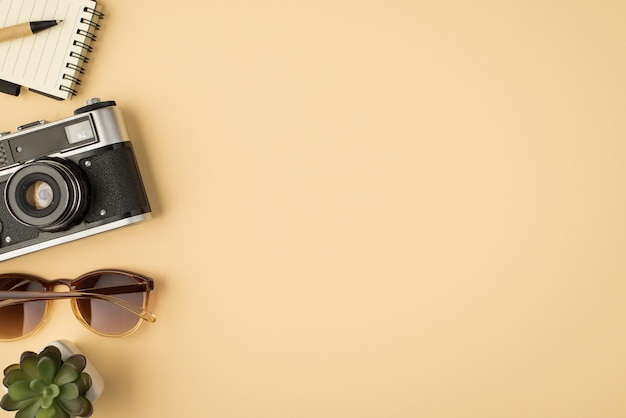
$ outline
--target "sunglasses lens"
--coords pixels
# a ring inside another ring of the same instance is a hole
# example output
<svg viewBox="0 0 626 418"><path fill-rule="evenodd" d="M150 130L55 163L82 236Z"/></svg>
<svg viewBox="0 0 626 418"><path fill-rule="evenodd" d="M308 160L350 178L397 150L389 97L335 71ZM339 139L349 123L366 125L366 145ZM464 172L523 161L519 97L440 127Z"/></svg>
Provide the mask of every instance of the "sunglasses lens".
<svg viewBox="0 0 626 418"><path fill-rule="evenodd" d="M46 313L47 301L30 301L26 302L17 303L6 306L0 307L0 339L5 340L10 340L19 338L27 335L35 331L42 323ZM0 279L0 291L45 291L44 286L39 282L26 278L17 278L4 278Z"/></svg>
<svg viewBox="0 0 626 418"><path fill-rule="evenodd" d="M75 308L85 324L97 333L108 336L120 336L125 335L136 329L142 321L140 317L110 301L93 298L86 298L73 300ZM118 272L96 272L83 277L75 283L75 290L106 295L122 300L138 307L145 307L147 303L147 289L139 292L136 285L144 283L141 279L129 274ZM133 291L124 290L128 293L114 290L116 287L134 287Z"/></svg>

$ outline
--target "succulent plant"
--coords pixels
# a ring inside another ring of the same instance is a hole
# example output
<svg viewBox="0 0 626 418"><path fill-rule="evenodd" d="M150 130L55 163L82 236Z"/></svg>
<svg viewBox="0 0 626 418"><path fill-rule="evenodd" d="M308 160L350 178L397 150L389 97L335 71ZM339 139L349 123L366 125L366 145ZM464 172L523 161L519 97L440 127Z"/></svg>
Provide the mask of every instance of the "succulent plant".
<svg viewBox="0 0 626 418"><path fill-rule="evenodd" d="M89 374L83 372L86 366L86 358L80 354L75 354L63 360L59 349L54 346L47 346L38 354L29 351L22 353L19 364L13 364L5 369L3 383L8 388L7 392L0 401L0 407L8 411L18 411L15 418L50 418L89 417L93 412L93 407L90 401L84 395L93 383Z"/></svg>

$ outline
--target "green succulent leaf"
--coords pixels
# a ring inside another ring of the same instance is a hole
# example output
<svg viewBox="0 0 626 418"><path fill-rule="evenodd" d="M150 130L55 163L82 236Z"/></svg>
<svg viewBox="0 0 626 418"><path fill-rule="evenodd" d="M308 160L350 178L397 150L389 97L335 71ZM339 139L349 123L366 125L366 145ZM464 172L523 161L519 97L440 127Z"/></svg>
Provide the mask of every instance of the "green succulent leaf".
<svg viewBox="0 0 626 418"><path fill-rule="evenodd" d="M48 385L42 380L38 379L33 379L35 380L30 381L29 385L30 389L36 393L41 394L42 394Z"/></svg>
<svg viewBox="0 0 626 418"><path fill-rule="evenodd" d="M54 404L55 400L60 394L60 389L57 385L51 384L45 388L42 394L42 408L50 408Z"/></svg>
<svg viewBox="0 0 626 418"><path fill-rule="evenodd" d="M0 408L9 411L15 411L23 408L37 401L37 398L31 398L18 401L13 399L6 393L0 400Z"/></svg>
<svg viewBox="0 0 626 418"><path fill-rule="evenodd" d="M21 369L29 375L31 379L37 378L39 377L37 364L39 359L37 355L33 352L26 352L22 353L20 360L20 365Z"/></svg>
<svg viewBox="0 0 626 418"><path fill-rule="evenodd" d="M79 397L79 395L80 395L78 386L74 383L68 383L68 384L61 386L59 396L65 400L70 401L71 401Z"/></svg>
<svg viewBox="0 0 626 418"><path fill-rule="evenodd" d="M66 359L63 363L73 366L79 373L81 372L85 369L86 365L86 358L84 355L78 354L74 354Z"/></svg>
<svg viewBox="0 0 626 418"><path fill-rule="evenodd" d="M53 381L57 373L59 367L55 361L55 360L49 357L40 357L38 363L38 370L40 378L47 384L51 384Z"/></svg>
<svg viewBox="0 0 626 418"><path fill-rule="evenodd" d="M50 397L45 397L45 395L42 399L41 408L46 409L51 409L55 401L54 398Z"/></svg>
<svg viewBox="0 0 626 418"><path fill-rule="evenodd" d="M18 367L9 371L5 376L3 380L4 386L8 387L12 384L18 381L27 381L31 380L30 376L17 365Z"/></svg>
<svg viewBox="0 0 626 418"><path fill-rule="evenodd" d="M68 418L71 416L65 411L56 405L53 405L49 408L40 408L37 412L34 418Z"/></svg>
<svg viewBox="0 0 626 418"><path fill-rule="evenodd" d="M39 354L39 358L46 357L47 357L53 360L56 365L57 369L59 368L62 363L62 356L60 350L55 346L46 346Z"/></svg>
<svg viewBox="0 0 626 418"><path fill-rule="evenodd" d="M64 363L59 370L54 380L54 383L59 386L62 386L68 383L72 383L80 377L80 371L76 370L76 368L68 363Z"/></svg>
<svg viewBox="0 0 626 418"><path fill-rule="evenodd" d="M92 384L92 380L89 374L85 373L82 373L80 377L74 382L77 386L80 394L83 395L91 388Z"/></svg>
<svg viewBox="0 0 626 418"><path fill-rule="evenodd" d="M40 408L41 402L39 399L31 404L25 407L19 409L15 416L17 418L35 418L37 412Z"/></svg>
<svg viewBox="0 0 626 418"><path fill-rule="evenodd" d="M70 415L73 416L88 417L92 415L93 411L93 406L90 401L83 396L76 397L76 399L69 401L59 397L57 404L63 409Z"/></svg>
<svg viewBox="0 0 626 418"><path fill-rule="evenodd" d="M20 365L18 364L13 364L11 365L10 365L4 369L4 375L5 377L12 371L20 368Z"/></svg>
<svg viewBox="0 0 626 418"><path fill-rule="evenodd" d="M40 394L30 389L29 382L25 381L18 381L8 387L8 395L14 400L19 401L32 398Z"/></svg>

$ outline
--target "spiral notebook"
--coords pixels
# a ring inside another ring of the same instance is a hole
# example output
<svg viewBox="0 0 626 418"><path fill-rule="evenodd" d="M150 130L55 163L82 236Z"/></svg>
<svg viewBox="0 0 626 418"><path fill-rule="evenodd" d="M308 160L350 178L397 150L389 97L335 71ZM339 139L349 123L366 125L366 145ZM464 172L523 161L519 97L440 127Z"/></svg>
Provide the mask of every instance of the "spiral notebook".
<svg viewBox="0 0 626 418"><path fill-rule="evenodd" d="M92 43L96 38L96 32L100 27L98 22L103 16L101 6L92 0L0 0L0 27L6 27L32 21L51 20L63 20L57 26L32 35L0 43L0 91L17 96L20 90L19 86L26 87L30 90L59 100L68 99L76 95L81 76L85 71L85 65L89 60L88 55L92 50Z"/></svg>

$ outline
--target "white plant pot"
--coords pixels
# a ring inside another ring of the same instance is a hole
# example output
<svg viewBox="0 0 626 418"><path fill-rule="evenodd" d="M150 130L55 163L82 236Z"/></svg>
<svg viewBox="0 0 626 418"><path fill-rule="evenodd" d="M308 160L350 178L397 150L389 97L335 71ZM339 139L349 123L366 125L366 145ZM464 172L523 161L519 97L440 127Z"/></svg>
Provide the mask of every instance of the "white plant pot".
<svg viewBox="0 0 626 418"><path fill-rule="evenodd" d="M92 386L85 394L86 398L93 403L101 394L104 388L104 381L103 379L95 367L78 347L68 340L56 340L47 345L55 346L60 350L62 358L64 361L73 354L82 354L86 359L86 366L83 372L89 374L92 380Z"/></svg>

